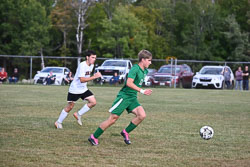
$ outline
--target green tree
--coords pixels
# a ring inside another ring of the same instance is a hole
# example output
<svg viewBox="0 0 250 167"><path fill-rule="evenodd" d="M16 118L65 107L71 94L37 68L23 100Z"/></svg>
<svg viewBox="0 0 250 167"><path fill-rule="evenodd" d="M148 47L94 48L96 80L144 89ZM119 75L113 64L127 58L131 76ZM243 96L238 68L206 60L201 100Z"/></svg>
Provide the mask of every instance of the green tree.
<svg viewBox="0 0 250 167"><path fill-rule="evenodd" d="M108 49L108 51L103 55L106 57L115 56L113 57L124 58L135 58L137 57L137 53L143 48L147 48L148 47L147 38L147 30L144 24L131 12L130 11L128 6L118 6L114 12L112 20L107 19L107 18L103 20L102 25L104 27L104 31L98 39L99 44L100 42L100 47Z"/></svg>
<svg viewBox="0 0 250 167"><path fill-rule="evenodd" d="M100 49L100 44L98 40L104 30L104 28L102 24L103 20L107 18L103 5L103 3L98 3L94 6L93 6L89 15L89 16L86 21L89 26L86 28L84 45L84 49L91 49L96 50L98 55L101 55L106 52L106 49L104 48Z"/></svg>
<svg viewBox="0 0 250 167"><path fill-rule="evenodd" d="M46 14L45 7L35 0L22 0L18 1L12 0L8 0L10 1L5 1L0 4L1 15L0 32L1 39L0 50L1 54L15 54L32 55L36 55L40 49L47 45L49 41L48 30L50 27L50 22Z"/></svg>
<svg viewBox="0 0 250 167"><path fill-rule="evenodd" d="M235 17L234 15L230 15L226 18L225 23L225 27L227 27L227 31L225 32L224 33L227 40L227 47L229 51L228 54L227 60L240 61L250 61L250 56L246 54L249 50L250 46L248 36L249 38L249 33L243 32L241 31L240 26L237 22Z"/></svg>
<svg viewBox="0 0 250 167"><path fill-rule="evenodd" d="M172 42L174 37L172 32L171 31L171 25L174 25L174 21L171 16L171 5L169 1L170 0L158 0L152 1L148 0L144 0L144 1L137 2L135 7L134 7L133 11L138 18L143 21L147 28L148 42L149 44L148 49L151 51L155 58L165 59L168 56L172 55L170 46L174 46L174 42Z"/></svg>
<svg viewBox="0 0 250 167"><path fill-rule="evenodd" d="M212 1L206 0L202 1L192 1L191 3L181 2L176 3L175 12L174 17L178 20L178 24L175 29L176 40L177 44L176 51L177 57L181 59L209 60L222 60L223 55L219 55L224 51L220 43L221 36L216 32L220 31L221 22L216 5ZM185 15L182 14L185 13Z"/></svg>
<svg viewBox="0 0 250 167"><path fill-rule="evenodd" d="M63 56L69 56L69 50L67 47L68 40L67 39L68 33L74 28L73 24L74 25L76 19L75 19L73 10L72 5L72 0L59 0L55 5L52 11L50 16L53 23L53 26L60 30L63 34L63 40L62 47L60 50L60 55Z"/></svg>
<svg viewBox="0 0 250 167"><path fill-rule="evenodd" d="M235 16L235 18L238 23L243 31L248 32L250 31L250 26L248 23L247 25L248 18L248 14L247 14L250 10L250 1L248 0L218 0L216 1L220 6L221 13L224 18L228 17L230 15L234 14Z"/></svg>

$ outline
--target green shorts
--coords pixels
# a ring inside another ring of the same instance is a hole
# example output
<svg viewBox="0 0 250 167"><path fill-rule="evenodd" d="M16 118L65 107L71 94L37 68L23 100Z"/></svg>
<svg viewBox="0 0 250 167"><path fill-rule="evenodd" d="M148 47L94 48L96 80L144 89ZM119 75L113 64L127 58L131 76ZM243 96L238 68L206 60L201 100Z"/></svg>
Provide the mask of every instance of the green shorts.
<svg viewBox="0 0 250 167"><path fill-rule="evenodd" d="M109 112L111 112L113 114L120 116L123 112L126 109L128 113L131 113L133 109L134 109L139 106L140 106L139 102L138 102L137 98L129 98L131 99L121 97L117 97L114 102L112 106L109 110Z"/></svg>

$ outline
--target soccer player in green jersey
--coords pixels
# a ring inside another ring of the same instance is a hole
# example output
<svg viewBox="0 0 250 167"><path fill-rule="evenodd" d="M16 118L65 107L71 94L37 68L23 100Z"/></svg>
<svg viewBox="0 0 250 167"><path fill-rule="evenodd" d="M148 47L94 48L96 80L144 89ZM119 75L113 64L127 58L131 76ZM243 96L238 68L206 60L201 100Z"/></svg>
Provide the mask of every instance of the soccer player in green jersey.
<svg viewBox="0 0 250 167"><path fill-rule="evenodd" d="M108 119L101 123L99 127L97 129L93 135L92 133L88 140L93 145L98 145L98 139L105 130L109 127L116 122L125 109L126 109L128 113L133 113L135 116L127 127L121 131L121 134L124 138L124 142L127 144L131 144L129 137L129 133L133 130L145 119L146 115L146 114L143 108L139 103L137 99L137 92L141 92L139 93L146 95L151 95L152 91L151 89L147 89L143 90L141 87L145 77L147 75L148 71L147 69L151 63L152 59L152 55L149 51L145 50L142 50L138 53L139 63L133 66L130 71L128 75L128 77L125 83L125 84L118 94L112 106L109 111L111 113Z"/></svg>

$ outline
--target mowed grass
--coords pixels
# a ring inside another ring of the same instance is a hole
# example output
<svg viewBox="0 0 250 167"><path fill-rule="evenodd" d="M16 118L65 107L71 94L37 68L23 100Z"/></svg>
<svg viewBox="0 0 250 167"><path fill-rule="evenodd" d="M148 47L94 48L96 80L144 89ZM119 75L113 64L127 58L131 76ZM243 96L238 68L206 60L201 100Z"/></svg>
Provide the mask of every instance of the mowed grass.
<svg viewBox="0 0 250 167"><path fill-rule="evenodd" d="M98 104L83 117L83 126L79 126L73 116L74 112L79 110L86 103L79 100L74 108L63 123L64 129L58 130L54 128L54 124L66 102L68 87L64 86L11 85L0 85L0 166L21 166L19 167L29 166L33 167L40 166L52 167L71 166L154 166L189 166L250 166L250 92L246 92L230 90L218 90L153 88L153 94L150 96L139 95L139 100L147 113L147 117L131 134L132 145L126 145L120 135L120 131L128 125L133 116L125 111L117 122L105 132L99 139L100 146L91 146L87 140L90 134L94 132L101 122L107 119L110 113L108 111L120 87L103 87L89 86L89 89L95 94ZM215 131L214 137L210 140L203 140L199 135L199 129L205 125L210 125Z"/></svg>

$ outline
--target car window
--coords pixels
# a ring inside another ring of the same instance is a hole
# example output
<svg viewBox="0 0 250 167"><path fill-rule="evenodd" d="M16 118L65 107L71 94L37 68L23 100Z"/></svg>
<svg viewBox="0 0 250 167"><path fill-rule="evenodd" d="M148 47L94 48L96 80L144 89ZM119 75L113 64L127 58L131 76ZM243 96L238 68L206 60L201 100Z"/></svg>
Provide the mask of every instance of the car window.
<svg viewBox="0 0 250 167"><path fill-rule="evenodd" d="M203 68L200 73L203 74L210 74L217 75L221 75L223 69L221 68Z"/></svg>
<svg viewBox="0 0 250 167"><path fill-rule="evenodd" d="M105 61L102 66L113 66L126 67L126 63L128 62L122 61Z"/></svg>
<svg viewBox="0 0 250 167"><path fill-rule="evenodd" d="M158 72L159 73L171 73L171 67L161 67ZM179 68L178 66L176 69L176 73L179 73L181 70L180 66ZM172 73L174 73L175 72L175 68L173 66L172 68Z"/></svg>
<svg viewBox="0 0 250 167"><path fill-rule="evenodd" d="M183 70L189 72L191 72L191 69L189 67L185 66L184 68L183 66Z"/></svg>
<svg viewBox="0 0 250 167"><path fill-rule="evenodd" d="M63 69L59 68L46 68L44 69L40 72L45 73L49 73L51 71L54 73L62 73L63 71Z"/></svg>

